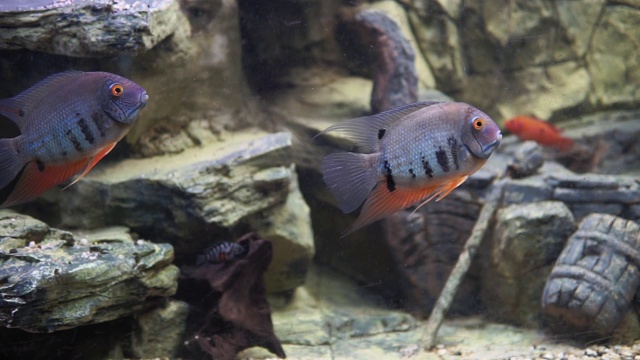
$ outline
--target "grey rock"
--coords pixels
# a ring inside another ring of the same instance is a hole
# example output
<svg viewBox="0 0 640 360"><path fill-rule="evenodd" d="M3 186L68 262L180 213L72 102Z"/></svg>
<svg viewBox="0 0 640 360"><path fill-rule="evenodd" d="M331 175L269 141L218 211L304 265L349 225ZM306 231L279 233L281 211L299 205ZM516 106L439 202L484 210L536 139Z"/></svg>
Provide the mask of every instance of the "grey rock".
<svg viewBox="0 0 640 360"><path fill-rule="evenodd" d="M566 130L566 135L572 137L578 145L575 150L557 157L557 161L573 171L581 173L621 174L627 172L638 172L640 168L640 144L637 140L640 135L640 112L636 111L609 111L580 117L571 122L572 126Z"/></svg>
<svg viewBox="0 0 640 360"><path fill-rule="evenodd" d="M563 28L567 32L567 36L571 39L569 43L575 53L579 56L585 55L588 51L593 29L597 24L598 18L606 1L604 0L592 0L587 7L584 3L569 1L560 1L554 2L558 12L558 19Z"/></svg>
<svg viewBox="0 0 640 360"><path fill-rule="evenodd" d="M553 198L570 204L577 203L607 203L632 204L640 202L640 188L634 176L619 176L592 174L570 175L564 175L554 174L548 179L551 183L556 185L553 194Z"/></svg>
<svg viewBox="0 0 640 360"><path fill-rule="evenodd" d="M456 95L457 99L471 103L497 118L509 118L518 114L531 114L543 119L566 116L565 110L575 109L588 102L596 112L612 104L628 104L633 107L640 93L633 84L625 80L638 74L640 65L633 55L640 39L637 31L628 31L630 25L638 22L640 8L634 5L621 6L601 0L592 1L587 5L574 1L519 0L513 1L469 2L462 6L460 1L424 1L414 0L409 7L409 16L420 50L424 55L433 73L438 88ZM496 90L490 95L476 90L480 88L490 88Z"/></svg>
<svg viewBox="0 0 640 360"><path fill-rule="evenodd" d="M607 6L602 15L599 26L595 28L589 51L586 58L589 73L593 80L593 89L590 95L590 101L599 106L638 101L640 97L640 90L635 86L626 80L640 76L640 59L634 56L630 56L626 54L634 54L640 43L640 31L629 31L629 26L633 26L640 21L640 8L624 6Z"/></svg>
<svg viewBox="0 0 640 360"><path fill-rule="evenodd" d="M342 339L361 338L374 335L408 331L414 329L417 324L413 317L401 311L392 310L380 305L375 297L349 279L330 270L316 266L312 266L309 273L309 279L306 285L297 289L292 299L279 306L275 305L272 314L273 321L276 334L286 349L288 345L320 346L334 344ZM277 303L278 299L270 299L270 303ZM366 316L361 315L366 312Z"/></svg>
<svg viewBox="0 0 640 360"><path fill-rule="evenodd" d="M190 27L188 20L181 12L178 0L124 0L115 2L110 0L100 0L88 2L77 0L49 1L39 0L31 1L9 0L0 4L0 30L0 49L25 49L69 56L82 57L108 56L122 54L136 54L149 50L172 34L181 31L189 31Z"/></svg>
<svg viewBox="0 0 640 360"><path fill-rule="evenodd" d="M129 159L95 171L77 184L61 193L60 203L62 223L71 227L93 228L117 224L128 226L142 234L152 234L155 240L172 242L179 258L183 260L193 256L212 243L218 237L231 237L234 230L249 226L262 237L272 241L274 246L274 260L265 279L269 291L283 291L293 289L304 282L306 271L315 253L308 209L298 190L297 179L292 162L291 145L292 141L290 133L269 134L253 129L227 134L224 138L201 147L188 149L176 155L166 155L143 159Z"/></svg>
<svg viewBox="0 0 640 360"><path fill-rule="evenodd" d="M2 235L0 243L0 278L4 279L0 291L2 298L0 310L0 324L5 327L18 328L32 332L49 332L112 320L139 312L152 305L151 298L174 295L177 287L178 268L172 265L173 249L169 244L156 244L142 240L133 241L126 228L115 228L84 232L71 233L52 229L34 219L3 210L0 214L0 228L7 229L17 226L25 228L32 226L30 230L19 233L9 231Z"/></svg>
<svg viewBox="0 0 640 360"><path fill-rule="evenodd" d="M268 292L278 292L294 289L305 282L307 271L311 265L315 252L313 232L310 221L310 210L299 191L297 177L292 165L290 170L291 178L289 193L284 204L275 207L251 217L247 221L253 229L262 237L271 241L273 248L273 256L271 264L264 276L265 284Z"/></svg>
<svg viewBox="0 0 640 360"><path fill-rule="evenodd" d="M383 0L371 4L371 8L383 12L397 23L402 33L402 36L408 40L415 53L415 63L419 84L419 89L431 89L435 88L435 80L430 68L423 55L419 50L415 37L411 29L410 24L406 10L398 2L389 0Z"/></svg>
<svg viewBox="0 0 640 360"><path fill-rule="evenodd" d="M621 204L617 203L603 203L576 203L568 205L574 215L576 221L580 221L589 215L593 213L599 213L608 214L616 216L620 216L624 215L625 211L625 206Z"/></svg>
<svg viewBox="0 0 640 360"><path fill-rule="evenodd" d="M587 202L591 203L595 202L600 203L612 203L631 204L640 202L640 189L611 190L597 189L590 190L584 189L572 189L556 188L554 191L553 198L559 200L569 203L580 203Z"/></svg>
<svg viewBox="0 0 640 360"><path fill-rule="evenodd" d="M575 230L574 217L563 202L547 201L525 204L514 204L501 209L497 212L495 229L489 245L489 253L486 268L483 272L482 298L489 312L498 318L520 325L537 326L541 324L541 314L539 302L546 278L568 237Z"/></svg>
<svg viewBox="0 0 640 360"><path fill-rule="evenodd" d="M543 178L538 176L539 177L532 177L516 180L510 180L505 183L502 203L506 205L511 204L533 203L552 199L553 188L546 183Z"/></svg>
<svg viewBox="0 0 640 360"><path fill-rule="evenodd" d="M527 141L517 148L515 152L513 162L512 160L508 166L508 170L511 177L516 178L526 177L535 174L536 171L541 168L544 162L544 158L539 145L532 141Z"/></svg>
<svg viewBox="0 0 640 360"><path fill-rule="evenodd" d="M432 2L427 7L423 1L414 1L416 11L410 11L409 16L417 41L419 51L423 54L430 67L436 81L436 88L448 93L461 91L464 85L465 69L464 51L461 41L464 33L460 32L457 25L457 20L448 16L447 12L450 8L442 4L447 1L441 1L436 4ZM454 8L460 9L459 5Z"/></svg>
<svg viewBox="0 0 640 360"><path fill-rule="evenodd" d="M352 76L346 77L326 69L304 69L300 68L291 70L289 75L281 80L286 86L269 94L268 99L274 109L284 112L290 116L302 117L307 122L311 119L341 119L362 116L370 111L370 103L373 81L364 78Z"/></svg>
<svg viewBox="0 0 640 360"><path fill-rule="evenodd" d="M131 343L134 356L141 358L157 358L162 357L175 358L183 344L187 318L189 307L186 303L174 300L169 300L163 305L145 312L140 313L136 317L136 329L132 334Z"/></svg>

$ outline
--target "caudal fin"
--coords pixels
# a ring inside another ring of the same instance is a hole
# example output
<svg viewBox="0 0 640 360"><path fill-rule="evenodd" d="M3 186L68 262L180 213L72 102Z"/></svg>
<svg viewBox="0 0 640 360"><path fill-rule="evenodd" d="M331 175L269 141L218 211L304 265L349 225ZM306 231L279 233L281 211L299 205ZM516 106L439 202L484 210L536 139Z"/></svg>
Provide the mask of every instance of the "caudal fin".
<svg viewBox="0 0 640 360"><path fill-rule="evenodd" d="M361 154L357 153L342 152L327 155L320 166L323 174L323 179L328 188L337 201L340 208L344 213L349 213L357 209L365 200L380 178L376 173L376 167L371 165L375 163L372 158L376 154Z"/></svg>
<svg viewBox="0 0 640 360"><path fill-rule="evenodd" d="M20 160L15 145L15 139L0 139L0 190L4 189L7 185L11 183L20 172L24 165Z"/></svg>

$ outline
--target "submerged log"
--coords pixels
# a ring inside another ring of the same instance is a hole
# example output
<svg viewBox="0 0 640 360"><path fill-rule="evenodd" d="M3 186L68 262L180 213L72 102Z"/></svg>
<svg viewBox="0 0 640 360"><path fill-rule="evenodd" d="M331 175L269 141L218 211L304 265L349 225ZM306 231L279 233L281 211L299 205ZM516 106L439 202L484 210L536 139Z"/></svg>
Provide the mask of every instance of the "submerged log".
<svg viewBox="0 0 640 360"><path fill-rule="evenodd" d="M549 316L579 331L611 331L618 325L627 312L640 283L640 253L637 249L640 244L640 226L632 221L606 214L591 214L582 221L577 232L572 235L557 262L549 277L543 293L542 302L544 312Z"/></svg>
<svg viewBox="0 0 640 360"><path fill-rule="evenodd" d="M341 19L345 24L353 29L361 45L371 53L373 68L373 77L374 85L371 97L371 113L377 113L417 101L418 76L415 64L415 52L409 41L404 37L398 24L386 14L380 11L369 9L353 12L346 11L342 13Z"/></svg>

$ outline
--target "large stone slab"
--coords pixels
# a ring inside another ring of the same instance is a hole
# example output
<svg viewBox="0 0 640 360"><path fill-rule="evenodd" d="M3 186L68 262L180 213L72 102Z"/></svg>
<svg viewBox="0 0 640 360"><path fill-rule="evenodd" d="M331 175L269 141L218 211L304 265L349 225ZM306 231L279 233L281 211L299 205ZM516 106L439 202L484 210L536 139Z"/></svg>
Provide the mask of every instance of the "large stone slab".
<svg viewBox="0 0 640 360"><path fill-rule="evenodd" d="M169 244L156 244L142 240L134 241L126 228L119 227L85 232L72 233L51 228L45 224L29 217L4 210L0 212L0 295L0 325L32 332L49 332L72 328L77 326L103 322L134 314L153 305L149 299L174 295L177 287L178 269L172 265L173 249Z"/></svg>
<svg viewBox="0 0 640 360"><path fill-rule="evenodd" d="M228 133L223 141L213 141L201 147L188 149L180 153L143 159L129 159L97 169L84 179L60 194L61 222L68 227L93 228L118 224L130 227L140 234L173 244L179 261L192 261L196 254L217 240L229 240L246 231L255 231L262 237L274 242L274 262L266 276L268 291L290 290L302 284L314 253L313 239L308 208L300 194L291 152L292 137L286 132L270 134L254 129L244 131Z"/></svg>
<svg viewBox="0 0 640 360"><path fill-rule="evenodd" d="M0 5L0 49L24 49L77 57L87 57L106 56L122 54L137 54L150 49L177 31L189 31L190 26L186 16L181 12L178 0L122 0L118 1L106 0L85 1L81 0L5 0Z"/></svg>

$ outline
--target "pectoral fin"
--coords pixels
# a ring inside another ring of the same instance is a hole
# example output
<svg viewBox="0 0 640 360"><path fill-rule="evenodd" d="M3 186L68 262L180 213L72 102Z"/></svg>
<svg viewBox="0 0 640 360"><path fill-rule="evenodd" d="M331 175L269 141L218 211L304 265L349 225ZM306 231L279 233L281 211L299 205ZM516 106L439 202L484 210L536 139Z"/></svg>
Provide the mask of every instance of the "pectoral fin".
<svg viewBox="0 0 640 360"><path fill-rule="evenodd" d="M52 187L69 180L86 166L86 159L63 166L48 166L37 161L30 161L24 168L17 182L13 191L2 206L10 206L29 201L37 197Z"/></svg>
<svg viewBox="0 0 640 360"><path fill-rule="evenodd" d="M73 185L86 175L96 164L114 148L117 142L112 142L106 146L97 154L94 157L90 158L81 174L72 182L63 189L64 190Z"/></svg>

